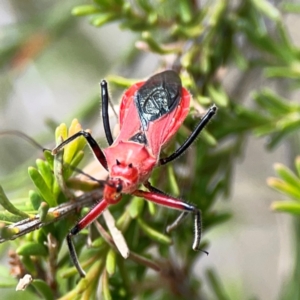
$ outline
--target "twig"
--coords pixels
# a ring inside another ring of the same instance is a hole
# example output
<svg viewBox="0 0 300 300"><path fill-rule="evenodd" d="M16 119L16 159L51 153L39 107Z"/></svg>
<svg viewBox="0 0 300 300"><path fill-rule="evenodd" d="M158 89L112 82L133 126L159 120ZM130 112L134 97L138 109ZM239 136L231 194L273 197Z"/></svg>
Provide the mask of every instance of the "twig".
<svg viewBox="0 0 300 300"><path fill-rule="evenodd" d="M53 208L49 208L48 215L54 216L54 218L46 221L46 222L41 221L40 216L36 215L32 218L28 218L18 222L5 227L7 229L14 230L16 233L11 236L7 238L0 237L0 243L2 243L9 240L13 240L35 230L64 218L68 215L80 208L85 206L89 206L101 199L102 195L102 189L98 189L92 192L86 193L79 197L74 201L70 201Z"/></svg>

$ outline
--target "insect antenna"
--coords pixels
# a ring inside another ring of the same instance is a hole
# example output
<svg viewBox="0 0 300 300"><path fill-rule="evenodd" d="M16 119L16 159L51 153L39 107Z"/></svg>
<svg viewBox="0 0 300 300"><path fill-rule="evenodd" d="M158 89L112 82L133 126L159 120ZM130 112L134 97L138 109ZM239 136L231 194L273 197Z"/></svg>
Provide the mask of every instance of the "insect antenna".
<svg viewBox="0 0 300 300"><path fill-rule="evenodd" d="M16 130L5 130L7 131L2 131L0 132L0 136L9 135L14 135L25 140L36 148L42 150L43 152L50 149L45 148L37 142L32 138L26 134L20 131Z"/></svg>
<svg viewBox="0 0 300 300"><path fill-rule="evenodd" d="M78 173L86 177L95 182L99 183L101 185L107 185L111 187L116 189L117 192L121 192L123 187L122 188L122 184L120 183L117 184L111 183L107 180L101 180L97 179L94 177L90 175L78 168L74 166L70 165L68 165L69 168ZM62 161L61 162L62 164Z"/></svg>
<svg viewBox="0 0 300 300"><path fill-rule="evenodd" d="M5 131L0 131L0 136L9 135L13 135L18 137L26 141L33 146L38 149L42 150L43 152L49 150L47 151L51 151L51 150L44 147L33 139L33 138L26 134L20 131L16 130L7 130ZM108 184L106 180L101 180L97 179L90 175L86 173L80 169L74 166L70 165L68 165L69 168L78 173L83 175L91 180L103 185L106 184ZM59 161L62 163L63 163L63 161Z"/></svg>
<svg viewBox="0 0 300 300"><path fill-rule="evenodd" d="M74 166L70 165L68 165L68 167L77 173L78 173L90 179L91 180L96 182L100 184L108 184L107 180L101 180L97 179L94 177L88 174L82 170Z"/></svg>

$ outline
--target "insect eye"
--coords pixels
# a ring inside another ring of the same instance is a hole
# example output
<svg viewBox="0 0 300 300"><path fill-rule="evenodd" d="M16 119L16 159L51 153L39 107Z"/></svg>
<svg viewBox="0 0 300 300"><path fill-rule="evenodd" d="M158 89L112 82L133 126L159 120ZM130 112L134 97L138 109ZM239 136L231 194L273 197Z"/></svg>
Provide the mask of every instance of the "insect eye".
<svg viewBox="0 0 300 300"><path fill-rule="evenodd" d="M122 184L120 183L119 182L116 186L116 192L119 193L122 191Z"/></svg>
<svg viewBox="0 0 300 300"><path fill-rule="evenodd" d="M116 164L119 165L121 164L117 158L116 160Z"/></svg>
<svg viewBox="0 0 300 300"><path fill-rule="evenodd" d="M134 167L133 166L131 162L128 166L130 168Z"/></svg>

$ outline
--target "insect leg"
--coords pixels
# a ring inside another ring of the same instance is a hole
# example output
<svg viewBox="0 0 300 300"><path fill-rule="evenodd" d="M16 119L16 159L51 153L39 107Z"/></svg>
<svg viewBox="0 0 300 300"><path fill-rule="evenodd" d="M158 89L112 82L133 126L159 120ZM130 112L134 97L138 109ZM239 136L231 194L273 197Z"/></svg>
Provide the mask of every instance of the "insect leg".
<svg viewBox="0 0 300 300"><path fill-rule="evenodd" d="M190 212L184 211L176 218L176 219L172 224L167 226L166 231L168 233L169 233L173 230L179 226L189 213ZM144 183L144 186L152 192L157 193L163 194L166 195L164 192L152 186L149 181L148 181Z"/></svg>
<svg viewBox="0 0 300 300"><path fill-rule="evenodd" d="M86 139L88 144L96 157L101 164L106 170L108 169L107 164L106 158L103 152L97 143L91 135L90 133L82 130L76 133L72 136L70 137L55 148L52 150L52 154L55 155L61 149L66 145L74 140L79 137L82 136Z"/></svg>
<svg viewBox="0 0 300 300"><path fill-rule="evenodd" d="M32 138L26 134L20 131L16 130L8 130L4 131L0 131L0 136L5 135L14 135L21 138L25 140L32 145L38 149L44 151L48 150L38 143Z"/></svg>
<svg viewBox="0 0 300 300"><path fill-rule="evenodd" d="M66 238L71 258L77 270L81 277L85 277L85 273L81 266L80 265L78 258L72 239L73 236L77 234L83 229L93 222L107 207L108 206L108 202L103 199L101 202L100 202L94 207L72 228Z"/></svg>
<svg viewBox="0 0 300 300"><path fill-rule="evenodd" d="M183 152L187 150L187 149L195 140L199 134L204 128L208 123L213 116L215 115L217 108L214 104L213 106L211 106L207 112L198 124L194 130L184 143L172 154L168 157L162 158L159 160L159 164L162 165L166 164L179 157Z"/></svg>
<svg viewBox="0 0 300 300"><path fill-rule="evenodd" d="M183 211L176 219L173 223L167 226L166 231L167 233L171 233L170 232L178 227L186 217L188 214L188 212Z"/></svg>
<svg viewBox="0 0 300 300"><path fill-rule="evenodd" d="M166 193L162 191L151 185L152 184L148 181L147 180L144 184L145 187L150 191L156 193L158 193L166 195Z"/></svg>
<svg viewBox="0 0 300 300"><path fill-rule="evenodd" d="M180 220L181 222L185 214L192 213L194 214L194 240L192 248L196 251L201 250L199 247L200 245L202 229L202 224L201 211L195 206L191 204L186 203L181 200L171 196L167 195L153 187L152 188L156 190L148 192L140 190L136 190L133 194L139 197L141 197L149 201L151 201L160 205L179 210L184 211L180 216ZM174 223L170 226L172 230L173 228ZM146 183L146 187L150 185ZM178 218L175 222L178 221Z"/></svg>
<svg viewBox="0 0 300 300"><path fill-rule="evenodd" d="M102 109L102 117L104 128L105 133L108 144L110 145L113 143L113 139L110 126L108 111L109 96L108 92L107 83L105 80L102 80L100 84L101 85L101 89Z"/></svg>

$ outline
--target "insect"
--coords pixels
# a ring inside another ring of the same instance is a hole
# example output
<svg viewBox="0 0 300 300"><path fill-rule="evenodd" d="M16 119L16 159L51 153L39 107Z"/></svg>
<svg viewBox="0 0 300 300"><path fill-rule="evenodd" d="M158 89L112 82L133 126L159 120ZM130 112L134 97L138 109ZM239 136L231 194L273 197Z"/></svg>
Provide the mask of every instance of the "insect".
<svg viewBox="0 0 300 300"><path fill-rule="evenodd" d="M120 133L113 141L108 115L108 105L109 99L108 95L107 82L102 79L101 86L102 108L102 117L107 141L110 146L102 150L90 133L83 131L78 132L53 149L52 153L55 154L67 144L80 136L85 137L96 158L108 172L108 178L104 184L103 199L90 210L88 214L79 221L71 230L67 236L67 242L72 260L82 278L86 274L81 267L71 238L95 220L107 207L120 201L123 193L138 196L163 206L182 211L173 224L167 227L168 232L177 227L187 214L192 213L194 217L194 235L193 250L199 250L201 235L201 211L195 206L174 197L167 195L150 184L149 180L152 170L156 167L167 164L177 158L189 147L216 112L216 105L211 106L189 137L174 153L166 157L160 157L161 151L178 130L189 112L190 94L182 85L181 80L177 73L171 70L167 70L151 77L146 82L139 82L130 87L124 94L120 106L119 120L120 126ZM142 184L147 190L146 192L138 188Z"/></svg>

